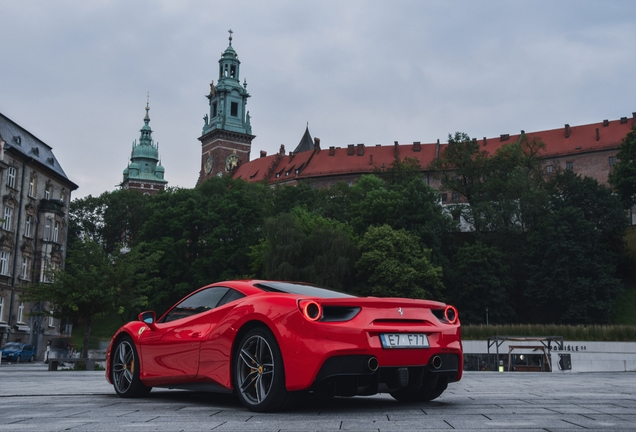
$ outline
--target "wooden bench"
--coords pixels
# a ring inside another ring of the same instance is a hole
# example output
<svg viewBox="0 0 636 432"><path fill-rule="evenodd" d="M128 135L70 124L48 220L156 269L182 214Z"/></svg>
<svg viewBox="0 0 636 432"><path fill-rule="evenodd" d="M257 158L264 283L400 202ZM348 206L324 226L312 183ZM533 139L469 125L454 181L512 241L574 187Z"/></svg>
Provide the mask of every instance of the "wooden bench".
<svg viewBox="0 0 636 432"><path fill-rule="evenodd" d="M86 371L94 370L96 362L102 362L106 360L105 358L68 358L64 357L62 358L53 358L49 359L49 363L48 371L57 371L60 364L65 363L73 363L74 365L83 361L86 365Z"/></svg>

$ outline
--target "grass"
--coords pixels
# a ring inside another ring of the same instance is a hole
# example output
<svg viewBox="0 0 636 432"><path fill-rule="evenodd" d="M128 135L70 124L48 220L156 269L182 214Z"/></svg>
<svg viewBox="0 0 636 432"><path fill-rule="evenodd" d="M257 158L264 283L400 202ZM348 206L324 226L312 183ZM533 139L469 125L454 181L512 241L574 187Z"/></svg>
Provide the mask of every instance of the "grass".
<svg viewBox="0 0 636 432"><path fill-rule="evenodd" d="M580 326L515 324L516 325L470 325L462 326L462 340L485 340L492 336L563 336L565 340L572 341L636 341L636 325L596 325Z"/></svg>

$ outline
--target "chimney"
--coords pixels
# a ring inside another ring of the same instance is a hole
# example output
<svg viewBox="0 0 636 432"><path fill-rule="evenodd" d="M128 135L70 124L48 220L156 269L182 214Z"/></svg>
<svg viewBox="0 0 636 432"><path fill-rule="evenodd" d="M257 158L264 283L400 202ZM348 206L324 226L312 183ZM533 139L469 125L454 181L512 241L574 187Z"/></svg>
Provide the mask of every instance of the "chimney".
<svg viewBox="0 0 636 432"><path fill-rule="evenodd" d="M487 144L487 138L485 137L483 137L483 146L485 147Z"/></svg>
<svg viewBox="0 0 636 432"><path fill-rule="evenodd" d="M596 128L596 141L599 141L600 139L600 135L599 128Z"/></svg>
<svg viewBox="0 0 636 432"><path fill-rule="evenodd" d="M365 151L365 145L363 144L358 144L357 147L357 155L359 156L363 156Z"/></svg>
<svg viewBox="0 0 636 432"><path fill-rule="evenodd" d="M603 119L603 127L605 127L609 126L609 120L605 119L604 121Z"/></svg>
<svg viewBox="0 0 636 432"><path fill-rule="evenodd" d="M506 141L509 139L509 134L501 134L500 136L500 140L501 142Z"/></svg>
<svg viewBox="0 0 636 432"><path fill-rule="evenodd" d="M621 117L620 122L620 124L626 124L628 120L627 117Z"/></svg>
<svg viewBox="0 0 636 432"><path fill-rule="evenodd" d="M260 153L260 157L262 158L267 156L267 152L263 150L261 150Z"/></svg>
<svg viewBox="0 0 636 432"><path fill-rule="evenodd" d="M633 117L633 122L635 126L636 124L636 112L634 112L632 113Z"/></svg>
<svg viewBox="0 0 636 432"><path fill-rule="evenodd" d="M565 138L569 138L570 134L570 126L569 124L565 124Z"/></svg>
<svg viewBox="0 0 636 432"><path fill-rule="evenodd" d="M421 142L413 142L413 151L416 152L420 152L421 150Z"/></svg>
<svg viewBox="0 0 636 432"><path fill-rule="evenodd" d="M399 146L398 141L394 141L394 157L397 159L399 159Z"/></svg>
<svg viewBox="0 0 636 432"><path fill-rule="evenodd" d="M284 144L281 144L279 151L279 154L282 156L286 155L285 154L285 148Z"/></svg>
<svg viewBox="0 0 636 432"><path fill-rule="evenodd" d="M335 154L335 146L330 146L329 149L329 156L334 156Z"/></svg>
<svg viewBox="0 0 636 432"><path fill-rule="evenodd" d="M349 144L347 150L347 155L350 156L354 155L355 153L355 145L353 144Z"/></svg>
<svg viewBox="0 0 636 432"><path fill-rule="evenodd" d="M320 138L314 137L314 148L318 154L321 150L320 145Z"/></svg>
<svg viewBox="0 0 636 432"><path fill-rule="evenodd" d="M437 160L439 158L440 142L438 138L436 144L435 159Z"/></svg>
<svg viewBox="0 0 636 432"><path fill-rule="evenodd" d="M294 152L290 151L289 154L289 161L292 162L290 161L294 158L295 154Z"/></svg>

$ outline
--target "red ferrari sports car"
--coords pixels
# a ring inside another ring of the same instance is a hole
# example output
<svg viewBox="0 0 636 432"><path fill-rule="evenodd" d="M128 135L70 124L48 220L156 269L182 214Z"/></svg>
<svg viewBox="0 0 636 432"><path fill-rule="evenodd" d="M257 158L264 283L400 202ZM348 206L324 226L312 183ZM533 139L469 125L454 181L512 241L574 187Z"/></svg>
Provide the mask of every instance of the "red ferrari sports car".
<svg viewBox="0 0 636 432"><path fill-rule="evenodd" d="M388 392L397 400L407 402L431 400L441 395L449 383L461 380L463 366L462 348L457 310L452 306L433 301L398 298L359 297L301 283L247 280L216 283L197 290L179 302L158 319L153 311L140 313L138 321L129 322L114 335L107 352L106 377L120 397L139 397L145 395L154 387L159 387L235 393L246 408L255 411L273 411L288 408L298 399L297 392L312 392L329 395L354 396Z"/></svg>

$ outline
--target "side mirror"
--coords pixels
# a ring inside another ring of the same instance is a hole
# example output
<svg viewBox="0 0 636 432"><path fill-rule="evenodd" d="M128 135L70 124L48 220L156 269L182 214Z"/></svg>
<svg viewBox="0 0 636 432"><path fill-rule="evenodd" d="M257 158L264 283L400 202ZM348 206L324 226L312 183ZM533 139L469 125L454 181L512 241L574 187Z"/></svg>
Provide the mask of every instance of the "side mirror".
<svg viewBox="0 0 636 432"><path fill-rule="evenodd" d="M140 313L138 316L139 320L143 322L149 326L153 331L156 327L155 328L156 315L154 311L147 311Z"/></svg>

